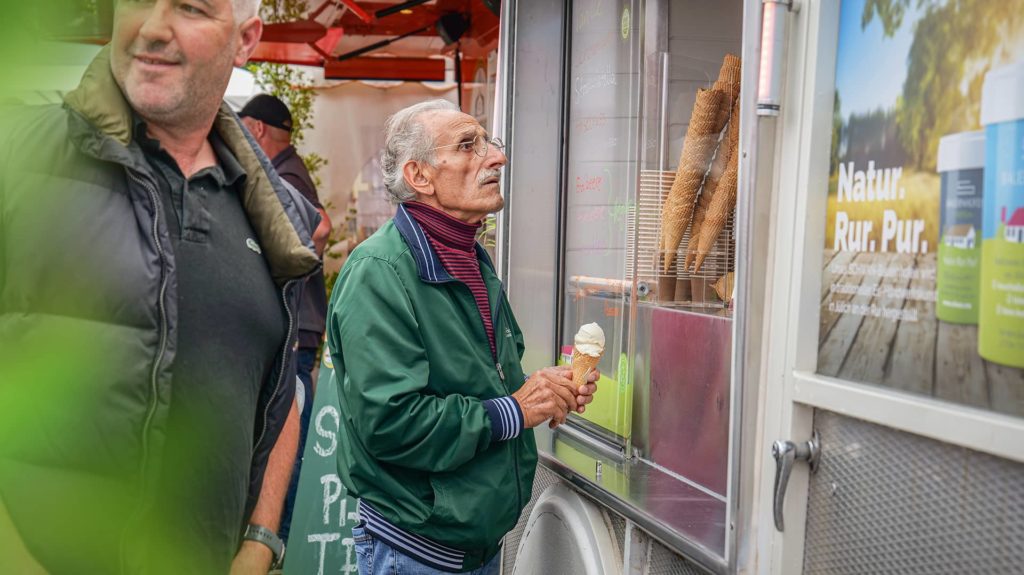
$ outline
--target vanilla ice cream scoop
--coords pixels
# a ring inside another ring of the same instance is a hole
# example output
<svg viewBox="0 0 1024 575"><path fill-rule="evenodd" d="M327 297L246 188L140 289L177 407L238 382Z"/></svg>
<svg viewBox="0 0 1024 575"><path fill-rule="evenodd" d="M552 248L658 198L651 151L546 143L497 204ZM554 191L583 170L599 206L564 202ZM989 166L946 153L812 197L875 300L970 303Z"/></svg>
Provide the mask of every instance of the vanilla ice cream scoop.
<svg viewBox="0 0 1024 575"><path fill-rule="evenodd" d="M574 347L577 352L594 357L600 357L603 353L605 346L605 336L601 327L596 323L590 323L580 327L574 338Z"/></svg>

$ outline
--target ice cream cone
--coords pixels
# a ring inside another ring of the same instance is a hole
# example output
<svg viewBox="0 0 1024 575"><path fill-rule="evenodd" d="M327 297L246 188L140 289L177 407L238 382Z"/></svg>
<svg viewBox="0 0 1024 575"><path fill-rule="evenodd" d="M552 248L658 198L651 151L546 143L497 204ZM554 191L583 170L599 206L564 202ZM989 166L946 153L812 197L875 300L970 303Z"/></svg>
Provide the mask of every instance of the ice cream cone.
<svg viewBox="0 0 1024 575"><path fill-rule="evenodd" d="M574 348L572 359L573 380L574 386L578 387L587 383L587 378L592 370L596 369L603 354L597 356L593 356L580 352Z"/></svg>
<svg viewBox="0 0 1024 575"><path fill-rule="evenodd" d="M573 380L574 384L577 388L585 384L590 371L596 368L605 349L605 336L603 331L597 323L582 325L574 337L574 344L572 360Z"/></svg>

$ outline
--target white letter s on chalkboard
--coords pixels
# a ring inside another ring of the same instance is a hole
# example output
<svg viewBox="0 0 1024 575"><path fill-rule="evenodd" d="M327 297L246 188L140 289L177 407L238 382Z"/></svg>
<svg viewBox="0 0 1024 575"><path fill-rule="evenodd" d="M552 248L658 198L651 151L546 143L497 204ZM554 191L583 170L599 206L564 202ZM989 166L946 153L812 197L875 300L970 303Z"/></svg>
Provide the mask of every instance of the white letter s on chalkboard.
<svg viewBox="0 0 1024 575"><path fill-rule="evenodd" d="M314 446L314 450L320 457L329 457L333 455L337 446L337 432L340 426L340 416L338 410L332 406L328 405L323 407L317 415L315 421L315 427L317 434L321 437L326 439L330 442L328 447L324 448L318 440ZM333 420L333 429L325 429L323 425L323 420L325 415L330 415Z"/></svg>

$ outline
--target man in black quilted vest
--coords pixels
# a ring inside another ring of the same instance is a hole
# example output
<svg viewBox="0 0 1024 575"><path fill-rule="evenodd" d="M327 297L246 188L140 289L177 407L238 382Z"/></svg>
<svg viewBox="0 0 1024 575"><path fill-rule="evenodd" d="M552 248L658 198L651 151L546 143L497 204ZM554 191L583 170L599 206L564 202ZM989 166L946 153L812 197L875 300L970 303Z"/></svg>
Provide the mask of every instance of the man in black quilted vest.
<svg viewBox="0 0 1024 575"><path fill-rule="evenodd" d="M298 415L293 404L299 297L304 282L321 268L311 237L319 219L314 208L281 177L222 99L234 67L244 64L260 39L259 0L149 0L117 2L112 38L62 105L18 110L0 121L0 573L265 573L284 551L275 532L297 448Z"/></svg>

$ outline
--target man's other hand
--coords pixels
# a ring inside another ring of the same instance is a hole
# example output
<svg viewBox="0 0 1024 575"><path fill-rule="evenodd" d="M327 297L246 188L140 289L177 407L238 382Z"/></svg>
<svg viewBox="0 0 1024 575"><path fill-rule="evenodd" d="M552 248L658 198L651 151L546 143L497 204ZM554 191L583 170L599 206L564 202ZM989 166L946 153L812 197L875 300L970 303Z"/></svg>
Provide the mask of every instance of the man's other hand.
<svg viewBox="0 0 1024 575"><path fill-rule="evenodd" d="M519 405L524 417L524 427L532 428L552 418L564 420L568 411L574 411L578 409L577 396L571 378L571 369L559 367L549 367L534 372L520 388L512 396Z"/></svg>
<svg viewBox="0 0 1024 575"><path fill-rule="evenodd" d="M270 549L261 543L247 540L243 542L231 565L230 575L267 575L273 562L273 554Z"/></svg>

